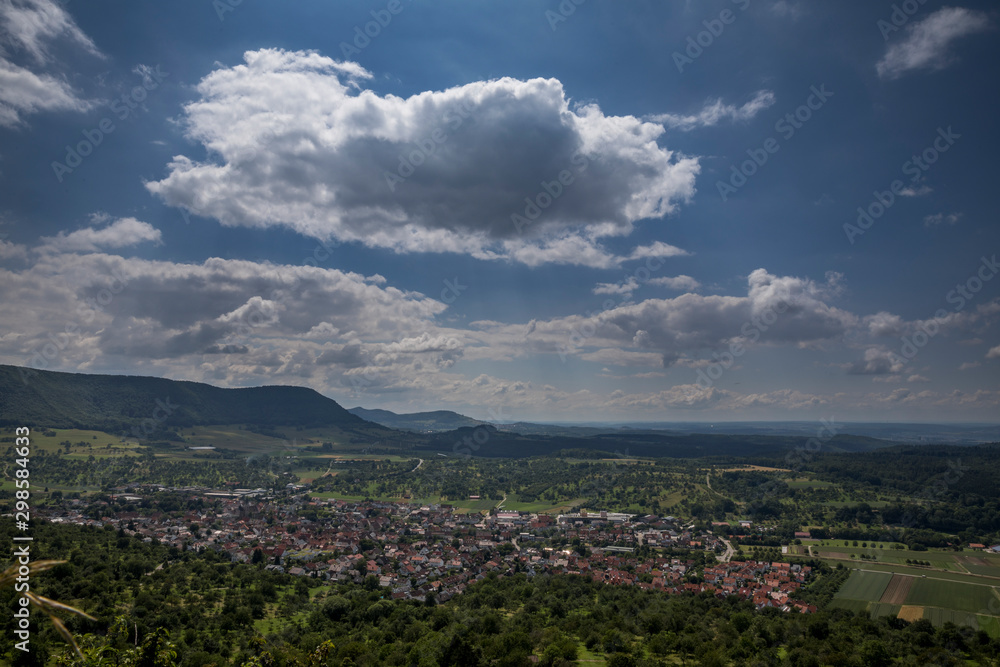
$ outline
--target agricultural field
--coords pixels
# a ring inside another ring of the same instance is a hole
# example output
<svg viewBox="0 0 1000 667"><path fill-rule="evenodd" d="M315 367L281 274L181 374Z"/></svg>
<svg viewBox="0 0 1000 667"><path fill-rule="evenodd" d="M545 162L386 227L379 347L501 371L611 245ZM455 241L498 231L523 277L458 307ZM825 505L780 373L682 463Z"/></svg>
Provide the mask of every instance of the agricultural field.
<svg viewBox="0 0 1000 667"><path fill-rule="evenodd" d="M969 573L1000 578L1000 558L992 556L970 556L971 552L957 552L950 550L913 551L892 549L893 543L880 543L882 548L865 547L843 546L842 540L827 540L823 543L811 540L803 540L803 546L811 547L811 553L825 559L838 560L849 560L865 566L872 563L881 563L908 566L907 560L926 561L930 566L916 566L926 572L934 569L960 573ZM861 555L874 556L875 560L861 559Z"/></svg>
<svg viewBox="0 0 1000 667"><path fill-rule="evenodd" d="M915 605L927 607L936 607L974 613L989 609L990 602L996 600L993 587L985 585L961 584L935 579L922 577L915 580L905 602L909 605Z"/></svg>
<svg viewBox="0 0 1000 667"><path fill-rule="evenodd" d="M886 573L855 570L836 594L835 599L846 599L876 602L882 599L883 594L893 578L891 574Z"/></svg>
<svg viewBox="0 0 1000 667"><path fill-rule="evenodd" d="M120 436L99 431L76 429L45 429L32 432L30 436L31 447L35 452L42 451L52 454L60 453L70 459L88 459L91 455L97 458L104 458L139 455L137 444L133 441L123 441ZM71 443L68 449L63 443L67 442Z"/></svg>
<svg viewBox="0 0 1000 667"><path fill-rule="evenodd" d="M1000 637L1000 618L993 616L978 615L977 620L980 628L986 632L992 637Z"/></svg>
<svg viewBox="0 0 1000 667"><path fill-rule="evenodd" d="M838 485L830 482L820 480L805 478L798 478L791 480L787 480L786 483L790 489L825 489L835 487Z"/></svg>
<svg viewBox="0 0 1000 667"><path fill-rule="evenodd" d="M292 441L261 434L241 428L237 425L225 425L223 426L198 426L179 429L179 433L184 440L180 445L184 447L213 446L218 448L247 454L264 453L274 456L279 456L287 452L296 451Z"/></svg>
<svg viewBox="0 0 1000 667"><path fill-rule="evenodd" d="M978 552L966 552L956 556L956 562L959 568L978 575L1000 577L1000 556Z"/></svg>
<svg viewBox="0 0 1000 667"><path fill-rule="evenodd" d="M937 579L959 583L967 583L991 586L1000 585L1000 580L966 573L936 570L918 567L910 567L891 564L885 564L868 562L854 563L853 567L869 571L896 574L903 574ZM833 567L839 563L835 560L827 560Z"/></svg>
<svg viewBox="0 0 1000 667"><path fill-rule="evenodd" d="M900 605L907 601L910 592L916 578L911 576L894 574L888 586L882 596L879 602L896 605Z"/></svg>
<svg viewBox="0 0 1000 667"><path fill-rule="evenodd" d="M958 625L973 625L973 623L979 623L976 618L968 613L950 609L945 609L934 607L928 607L924 609L923 618L931 621L934 625L939 627L948 622ZM978 625L982 630L982 623Z"/></svg>
<svg viewBox="0 0 1000 667"><path fill-rule="evenodd" d="M882 617L897 617L901 609L901 605L882 602L871 602L867 610L871 617L875 618Z"/></svg>
<svg viewBox="0 0 1000 667"><path fill-rule="evenodd" d="M832 606L838 608L858 613L864 613L868 612L869 608L872 604L878 604L867 600L859 600L835 597L832 603Z"/></svg>
<svg viewBox="0 0 1000 667"><path fill-rule="evenodd" d="M379 502L405 502L417 505L448 505L454 508L454 513L485 512L496 507L498 501L490 499L470 500L455 500L445 499L440 496L412 497L405 498L386 496L346 494L339 492L321 491L323 492L310 492L309 497L327 499L336 499L354 501L369 499Z"/></svg>
<svg viewBox="0 0 1000 667"><path fill-rule="evenodd" d="M946 622L979 627L993 636L1000 636L1000 616L996 613L1000 606L1000 589L987 580L972 576L946 573L920 574L916 568L891 567L892 571L877 571L855 570L834 597L833 606L857 612L866 612L873 616L896 616L910 622L926 618L939 627ZM943 578L934 578L935 574L942 574Z"/></svg>
<svg viewBox="0 0 1000 667"><path fill-rule="evenodd" d="M543 501L523 502L519 500L518 494L514 493L509 495L502 505L502 509L512 511L518 511L551 514L555 514L567 512L575 505L585 503L587 498L578 498L567 501L559 501L553 502Z"/></svg>

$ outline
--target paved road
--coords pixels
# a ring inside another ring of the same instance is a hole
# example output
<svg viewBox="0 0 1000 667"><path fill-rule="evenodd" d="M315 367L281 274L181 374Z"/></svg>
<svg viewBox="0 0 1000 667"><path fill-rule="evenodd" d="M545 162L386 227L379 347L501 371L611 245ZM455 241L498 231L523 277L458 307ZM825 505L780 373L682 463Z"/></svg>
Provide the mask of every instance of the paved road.
<svg viewBox="0 0 1000 667"><path fill-rule="evenodd" d="M720 562L726 563L730 561L735 554L735 550L730 541L720 537L721 541L726 545L726 551L720 558Z"/></svg>
<svg viewBox="0 0 1000 667"><path fill-rule="evenodd" d="M720 562L726 563L730 561L735 554L735 550L730 541L720 537L720 539L726 546L726 551L720 558ZM710 471L706 475L706 486L711 492L721 497L725 498L725 496L713 490L711 486L710 477Z"/></svg>

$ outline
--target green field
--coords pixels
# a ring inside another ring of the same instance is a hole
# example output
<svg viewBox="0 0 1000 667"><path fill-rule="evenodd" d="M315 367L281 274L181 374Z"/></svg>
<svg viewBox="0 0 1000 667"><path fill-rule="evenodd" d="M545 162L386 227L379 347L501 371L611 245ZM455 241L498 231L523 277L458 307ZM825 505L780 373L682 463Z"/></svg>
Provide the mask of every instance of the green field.
<svg viewBox="0 0 1000 667"><path fill-rule="evenodd" d="M350 436L335 428L297 430L286 427L277 427L273 433L281 437L256 433L238 424L230 425L210 425L179 428L178 433L183 439L183 443L176 443L179 447L200 446L212 446L236 452L250 454L266 453L274 455L322 456L319 452L307 452L306 447L317 447L326 442L331 442L334 451L358 451L368 446L362 443L356 442L357 436ZM398 451L394 454L351 454L348 458L363 458L361 457L400 459L418 458L418 456L399 455Z"/></svg>
<svg viewBox="0 0 1000 667"><path fill-rule="evenodd" d="M443 499L439 496L435 497L422 497L403 499L396 497L369 495L354 495L337 492L309 492L310 497L320 499L335 499L351 501L361 501L367 498L380 502L403 502L418 505L451 505L456 513L462 513L487 511L495 507L499 501L491 499L469 500L453 500Z"/></svg>
<svg viewBox="0 0 1000 667"><path fill-rule="evenodd" d="M950 609L945 609L934 607L929 607L924 609L924 613L923 618L930 621L934 625L939 627L948 621L957 625L973 625L974 622L979 623L979 627L982 628L982 624L975 620L973 616L968 613Z"/></svg>
<svg viewBox="0 0 1000 667"><path fill-rule="evenodd" d="M901 605L877 602L871 602L868 608L869 613L873 618L882 617L896 617L900 610Z"/></svg>
<svg viewBox="0 0 1000 667"><path fill-rule="evenodd" d="M932 565L922 567L924 572L936 568L965 574L966 569L957 564L953 555L933 552L920 552L875 550L859 548L835 547L813 547L813 554L819 553L820 557L829 557L834 553L858 556L846 560L863 565L874 563L881 563L906 566L907 559L930 562ZM859 558L862 554L876 557L875 561ZM992 569L992 576L1000 576L1000 569ZM983 574L990 574L991 568L983 568ZM920 569L920 565L913 568Z"/></svg>
<svg viewBox="0 0 1000 667"><path fill-rule="evenodd" d="M929 578L919 578L914 582L906 600L906 604L942 608L974 613L989 609L990 602L995 599L992 586L961 584Z"/></svg>
<svg viewBox="0 0 1000 667"><path fill-rule="evenodd" d="M880 572L905 574L912 576L940 579L953 582L991 586L1000 585L1000 580L964 573L935 570L924 568L910 567L891 564L884 564L867 562L855 563L852 567ZM834 568L838 563L842 564L843 560L823 559Z"/></svg>
<svg viewBox="0 0 1000 667"><path fill-rule="evenodd" d="M831 604L832 607L843 609L859 613L867 612L871 602L866 600L859 600L835 597Z"/></svg>
<svg viewBox="0 0 1000 667"><path fill-rule="evenodd" d="M813 554L834 563L848 561L861 568L879 569L879 564L893 565L907 567L906 559L930 562L931 566L913 566L909 573L930 575L932 571L937 576L944 573L934 572L935 568L959 574L973 574L1000 579L1000 559L968 551L936 550L921 551L899 550L890 548L893 543L883 543L883 548L843 546L843 540L827 540L825 545L813 540L803 540L803 546L811 546ZM988 565L974 565L967 560L970 556L988 563ZM860 559L861 554L875 557L876 561ZM841 554L849 558L834 559L830 554ZM853 554L856 558L850 558Z"/></svg>
<svg viewBox="0 0 1000 667"><path fill-rule="evenodd" d="M996 576L1000 577L1000 556L978 552L965 551L957 559L959 568L966 570L972 573L987 576Z"/></svg>
<svg viewBox="0 0 1000 667"><path fill-rule="evenodd" d="M989 582L973 576L948 573L934 573L943 575L941 579L917 575L905 602L906 606L924 607L923 616L939 627L946 622L982 628L993 637L1000 636L1000 619L992 613L1000 607L1000 589L996 588ZM834 597L831 606L857 612L868 612L872 617L895 616L900 612L900 605L878 602L892 577L892 571L913 575L918 569L876 565L870 567L888 571L870 572L855 570Z"/></svg>
<svg viewBox="0 0 1000 667"><path fill-rule="evenodd" d="M545 501L524 502L519 499L518 494L510 494L507 499L503 504L503 509L511 511L540 512L545 512L550 510L557 505L551 502Z"/></svg>
<svg viewBox="0 0 1000 667"><path fill-rule="evenodd" d="M859 541L859 546L855 547L851 546L854 541L847 541L851 543L847 545L844 544L845 540L827 539L821 540L820 539L802 539L803 545L809 545L816 548L840 551L850 549L857 549L864 552L867 549L860 547L860 543L865 543L865 541ZM872 550L872 545L875 545L875 549L881 551L893 551L892 547L900 543L892 542L880 542L868 541L868 550ZM816 526L806 526L805 529L814 528ZM879 545L881 545L882 549L878 549Z"/></svg>
<svg viewBox="0 0 1000 667"><path fill-rule="evenodd" d="M877 572L867 572L855 570L836 594L834 598L843 599L860 600L878 602L888 585L892 577L890 574Z"/></svg>
<svg viewBox="0 0 1000 667"><path fill-rule="evenodd" d="M996 612L1000 607L1000 589L991 580L966 574L933 571L925 575L920 573L920 568L910 568L887 565L870 565L865 563L864 568L879 571L871 572L855 570L834 597L832 606L858 612L866 612L874 616L896 616L901 606L879 602L894 573L915 575L905 606L924 607L923 617L938 626L948 622L982 628L993 637L1000 636L1000 621Z"/></svg>
<svg viewBox="0 0 1000 667"><path fill-rule="evenodd" d="M185 442L181 443L184 447L197 446L211 446L243 453L259 453L266 452L272 455L281 455L282 452L293 451L291 441L259 434L245 429L241 429L236 425L225 426L204 426L188 427L178 430Z"/></svg>
<svg viewBox="0 0 1000 667"><path fill-rule="evenodd" d="M993 616L978 615L977 619L980 629L986 632L992 637L996 638L1000 637L1000 618Z"/></svg>
<svg viewBox="0 0 1000 667"><path fill-rule="evenodd" d="M32 432L30 436L30 448L36 452L41 450L54 454L60 450L68 459L86 459L92 455L96 458L102 458L138 455L136 442L132 441L122 441L120 436L99 431L75 429L47 429ZM66 441L71 442L69 453L60 443ZM54 432L56 435L44 435L45 431Z"/></svg>
<svg viewBox="0 0 1000 667"><path fill-rule="evenodd" d="M787 486L792 489L806 489L810 488L817 489L824 489L836 486L834 483L819 480L807 479L786 480Z"/></svg>

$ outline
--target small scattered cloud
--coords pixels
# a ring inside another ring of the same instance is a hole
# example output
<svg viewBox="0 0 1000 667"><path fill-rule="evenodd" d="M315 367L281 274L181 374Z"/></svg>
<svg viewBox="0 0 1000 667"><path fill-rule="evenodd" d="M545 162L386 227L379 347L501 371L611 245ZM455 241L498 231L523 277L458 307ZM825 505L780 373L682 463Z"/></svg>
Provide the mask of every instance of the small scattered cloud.
<svg viewBox="0 0 1000 667"><path fill-rule="evenodd" d="M79 95L60 72L51 50L53 44L72 44L93 56L102 56L91 39L83 33L63 7L53 0L25 0L0 2L0 127L14 128L24 125L24 116L46 111L87 111L94 104Z"/></svg>
<svg viewBox="0 0 1000 667"><path fill-rule="evenodd" d="M161 243L161 232L148 223L129 217L118 219L103 228L89 227L69 233L61 232L56 237L42 237L42 244L38 249L43 252L96 252L106 249L121 248L145 242Z"/></svg>
<svg viewBox="0 0 1000 667"><path fill-rule="evenodd" d="M92 105L78 96L65 81L49 75L36 73L0 58L0 126L13 128L24 124L23 116L45 111L87 111Z"/></svg>
<svg viewBox="0 0 1000 667"><path fill-rule="evenodd" d="M918 374L914 374L907 377L907 382L914 383L926 383L931 381L926 377Z"/></svg>
<svg viewBox="0 0 1000 667"><path fill-rule="evenodd" d="M690 252L663 242L657 241L652 244L647 246L641 246L634 249L627 259L631 260L651 258L666 258L680 256L690 256Z"/></svg>
<svg viewBox="0 0 1000 667"><path fill-rule="evenodd" d="M686 132L702 127L712 127L723 121L744 122L753 119L757 114L773 105L776 100L774 93L768 90L759 90L751 100L741 106L724 103L721 98L709 102L698 112L692 115L660 114L649 117L651 121L660 123L672 129L676 129Z"/></svg>
<svg viewBox="0 0 1000 667"><path fill-rule="evenodd" d="M581 359L596 363L617 366L656 368L664 366L662 355L654 353L625 350L617 348L605 348L579 355Z"/></svg>
<svg viewBox="0 0 1000 667"><path fill-rule="evenodd" d="M639 285L635 277L630 277L627 281L620 283L599 283L593 290L594 295L630 295Z"/></svg>
<svg viewBox="0 0 1000 667"><path fill-rule="evenodd" d="M28 54L33 61L42 64L51 62L53 58L50 50L51 44L57 41L73 42L94 56L101 55L95 44L76 24L60 3L50 0L21 0L17 2L0 2L0 54L12 50L22 50Z"/></svg>
<svg viewBox="0 0 1000 667"><path fill-rule="evenodd" d="M777 0L771 4L770 10L774 14L783 18L789 18L793 20L798 20L805 12L799 3L786 0Z"/></svg>
<svg viewBox="0 0 1000 667"><path fill-rule="evenodd" d="M967 362L963 363L959 366L959 370L963 371L965 370L969 370L980 367L981 363L977 361Z"/></svg>
<svg viewBox="0 0 1000 667"><path fill-rule="evenodd" d="M988 359L993 359L1000 358L1000 345L992 348L987 352L986 357Z"/></svg>
<svg viewBox="0 0 1000 667"><path fill-rule="evenodd" d="M923 69L934 70L943 69L956 60L950 49L956 41L966 36L988 30L989 20L985 13L958 7L943 7L926 18L907 27L903 41L890 46L883 57L876 66L879 76L884 79L895 79L910 71Z"/></svg>
<svg viewBox="0 0 1000 667"><path fill-rule="evenodd" d="M652 279L648 281L650 285L665 287L676 290L691 291L695 291L701 287L701 283L692 277L685 275L680 275L673 277L663 277Z"/></svg>
<svg viewBox="0 0 1000 667"><path fill-rule="evenodd" d="M882 348L873 347L866 350L863 359L850 364L847 371L851 375L896 375L904 368L898 356Z"/></svg>
<svg viewBox="0 0 1000 667"><path fill-rule="evenodd" d="M931 227L945 224L950 226L956 224L961 218L963 214L961 213L954 213L948 214L938 213L936 214L926 216L923 221L925 227Z"/></svg>
<svg viewBox="0 0 1000 667"><path fill-rule="evenodd" d="M900 191L900 195L906 197L919 197L924 196L933 192L933 189L926 185L921 185L918 187L906 187Z"/></svg>
<svg viewBox="0 0 1000 667"><path fill-rule="evenodd" d="M216 345L211 345L202 352L204 354L248 354L251 350L245 345L240 345L228 344L224 345L214 344Z"/></svg>
<svg viewBox="0 0 1000 667"><path fill-rule="evenodd" d="M900 316L882 311L873 315L864 317L864 324L867 325L868 332L873 336L897 336L904 330L905 324L904 320Z"/></svg>

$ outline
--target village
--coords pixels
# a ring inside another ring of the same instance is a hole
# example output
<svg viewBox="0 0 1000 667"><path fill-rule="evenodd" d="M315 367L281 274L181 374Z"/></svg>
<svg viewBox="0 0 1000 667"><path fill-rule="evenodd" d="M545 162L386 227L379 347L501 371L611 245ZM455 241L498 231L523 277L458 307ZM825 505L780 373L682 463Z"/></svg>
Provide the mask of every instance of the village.
<svg viewBox="0 0 1000 667"><path fill-rule="evenodd" d="M100 519L92 518L79 500L70 499L41 513L49 521L111 529L150 542L154 540L178 550L223 552L234 563L258 563L269 570L331 582L350 582L384 588L393 599L444 602L493 572L498 577L523 571L529 578L541 574L567 574L587 577L610 585L631 586L673 594L706 592L721 597L733 595L752 600L757 608L774 607L787 611L814 612L816 607L795 600L795 592L810 579L811 567L799 564L732 560L732 544L708 530L698 533L675 517L584 511L556 516L495 509L487 513L458 513L449 505L311 498L302 492L289 494L278 504L251 490L225 494L202 489L174 490L202 507L195 510L161 512L138 495L121 495L106 506ZM669 556L657 552L659 547L669 550Z"/></svg>

